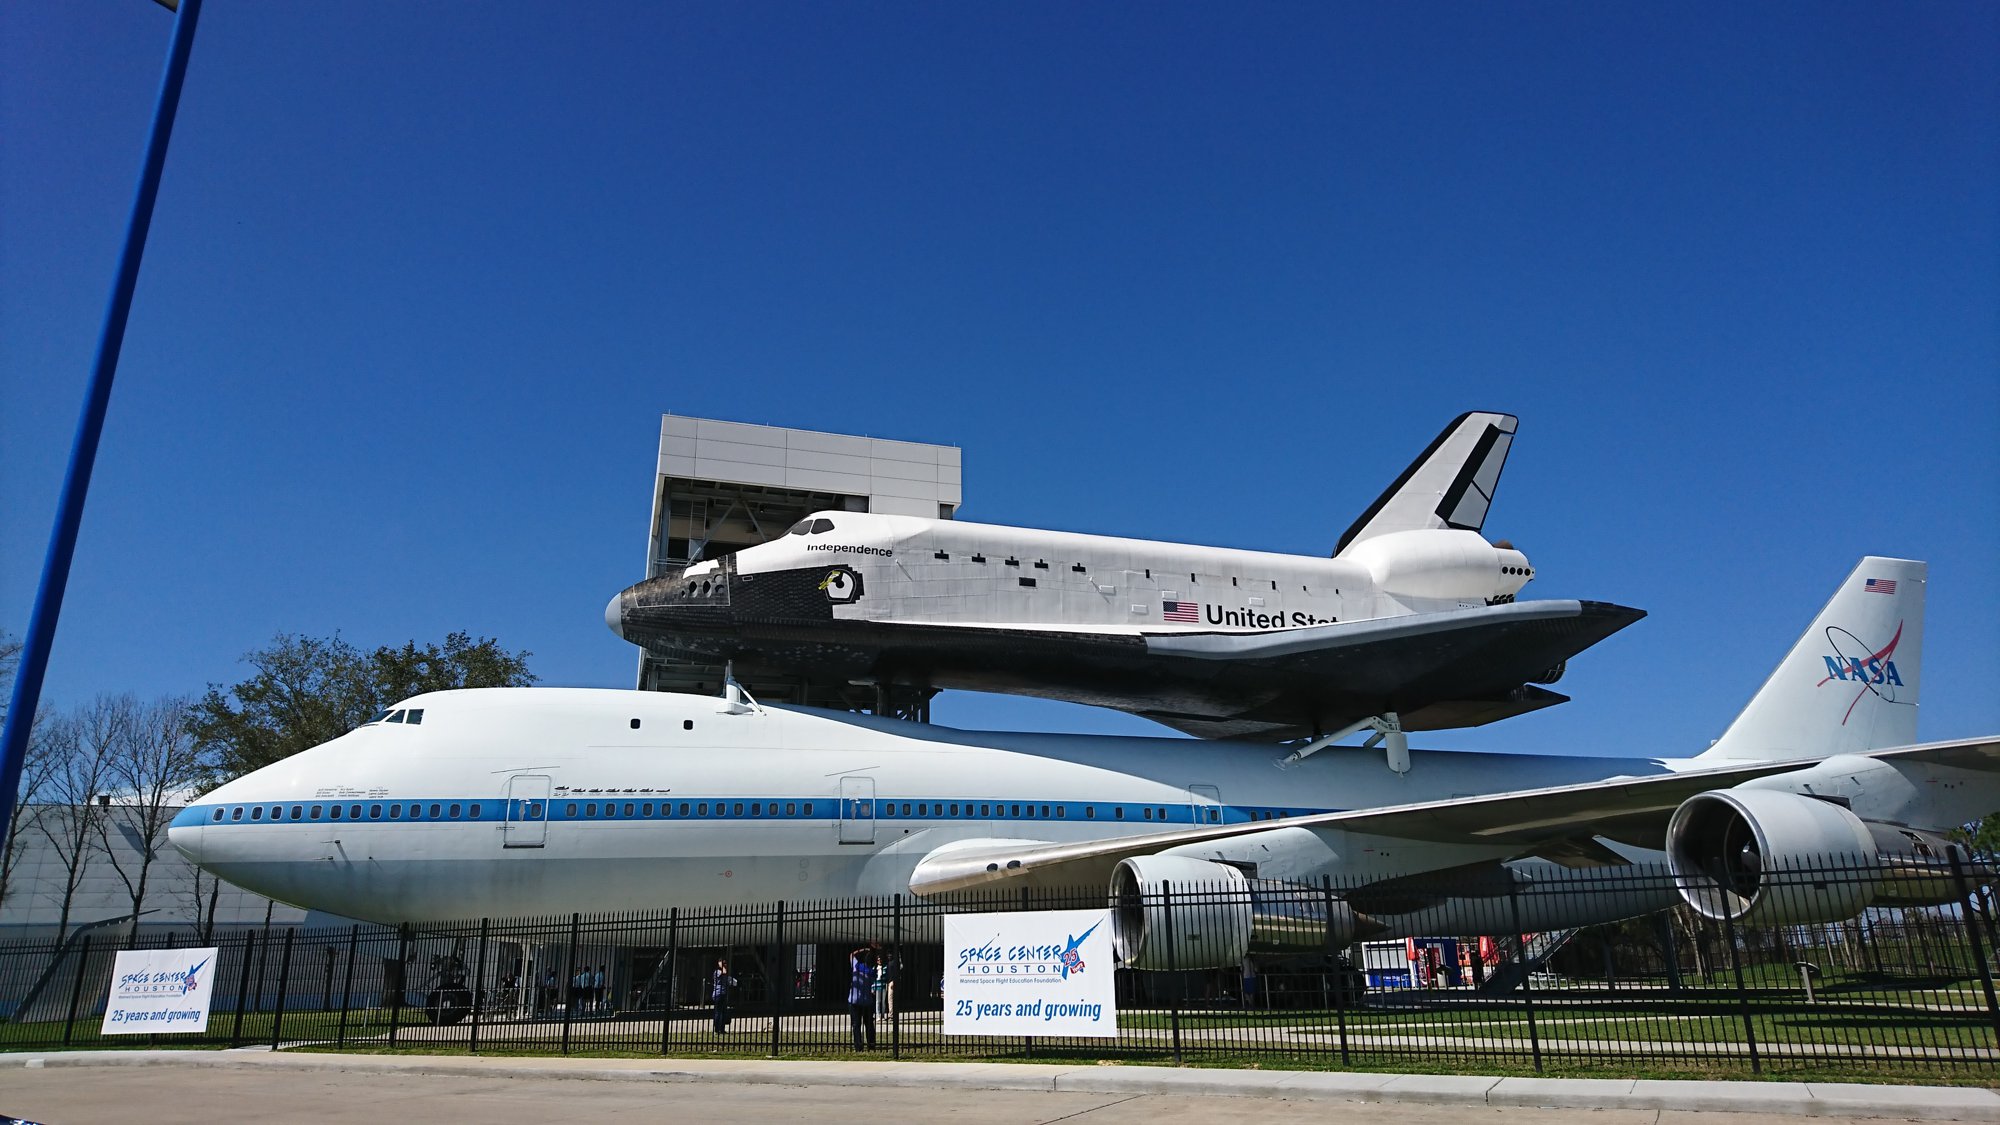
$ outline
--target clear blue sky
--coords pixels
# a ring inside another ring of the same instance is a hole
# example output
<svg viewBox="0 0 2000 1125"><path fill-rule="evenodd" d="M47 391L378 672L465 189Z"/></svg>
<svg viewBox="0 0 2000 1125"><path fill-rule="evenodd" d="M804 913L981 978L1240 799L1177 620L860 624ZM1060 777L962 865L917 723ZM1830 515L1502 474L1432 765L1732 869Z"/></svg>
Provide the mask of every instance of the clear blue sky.
<svg viewBox="0 0 2000 1125"><path fill-rule="evenodd" d="M104 691L189 692L242 677L238 656L286 630L381 645L463 629L527 650L548 684L630 686L636 651L604 629L603 602L642 574L659 415L665 411L962 445L968 518L1319 554L1447 419L1468 408L1517 412L1522 431L1488 530L1526 549L1541 573L1530 594L1620 600L1652 615L1573 663L1562 708L1420 745L1691 753L1720 731L1861 553L1932 562L1922 732L1936 738L2000 731L2000 7L1984 3L1533 4L278 4L210 0L196 47L48 686L58 704ZM28 2L0 5L0 628L24 632L172 20L146 1ZM937 718L967 724L1156 732L1144 722L1051 705L948 695Z"/></svg>

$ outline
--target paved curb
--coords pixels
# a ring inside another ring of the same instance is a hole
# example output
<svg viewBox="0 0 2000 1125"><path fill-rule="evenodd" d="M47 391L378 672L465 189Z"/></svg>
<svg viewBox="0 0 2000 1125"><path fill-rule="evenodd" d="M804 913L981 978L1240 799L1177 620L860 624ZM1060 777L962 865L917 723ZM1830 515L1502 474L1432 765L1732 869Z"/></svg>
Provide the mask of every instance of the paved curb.
<svg viewBox="0 0 2000 1125"><path fill-rule="evenodd" d="M0 1057L0 1069L10 1064L34 1068L143 1067L153 1066L479 1077L525 1077L634 1082L719 1082L811 1086L906 1087L1237 1097L1439 1105L1748 1112L2000 1123L2000 1093L1982 1088L1817 1083L1513 1078L1474 1076L1110 1066L920 1062L649 1059L504 1058L271 1053L266 1050L207 1051L25 1052Z"/></svg>

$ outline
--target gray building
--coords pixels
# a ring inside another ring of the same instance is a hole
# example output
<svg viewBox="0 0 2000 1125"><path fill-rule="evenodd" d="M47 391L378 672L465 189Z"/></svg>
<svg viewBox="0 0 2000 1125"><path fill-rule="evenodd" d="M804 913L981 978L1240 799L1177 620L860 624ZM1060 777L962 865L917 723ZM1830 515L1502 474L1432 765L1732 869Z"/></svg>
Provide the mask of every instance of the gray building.
<svg viewBox="0 0 2000 1125"><path fill-rule="evenodd" d="M951 519L962 502L961 452L958 447L668 415L662 417L645 577L675 574L691 563L716 557L781 536L803 515L826 509ZM930 692L911 688L881 689L808 675L747 683L760 699L927 719ZM636 682L639 689L714 694L721 688L723 667L681 663L642 653Z"/></svg>

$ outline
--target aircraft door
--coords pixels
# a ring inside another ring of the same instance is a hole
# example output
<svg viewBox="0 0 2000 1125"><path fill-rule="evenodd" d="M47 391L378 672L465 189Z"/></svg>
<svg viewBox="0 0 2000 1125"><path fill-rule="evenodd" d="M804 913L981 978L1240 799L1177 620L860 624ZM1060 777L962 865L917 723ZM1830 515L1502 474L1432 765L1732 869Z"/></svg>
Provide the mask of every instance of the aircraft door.
<svg viewBox="0 0 2000 1125"><path fill-rule="evenodd" d="M552 778L544 775L517 775L509 778L502 835L504 848L544 847Z"/></svg>
<svg viewBox="0 0 2000 1125"><path fill-rule="evenodd" d="M840 778L839 821L839 844L872 844L875 840L875 784L873 778L849 776Z"/></svg>
<svg viewBox="0 0 2000 1125"><path fill-rule="evenodd" d="M1190 801L1192 823L1197 825L1218 824L1222 822L1222 805L1218 786L1204 784L1190 784L1188 788Z"/></svg>

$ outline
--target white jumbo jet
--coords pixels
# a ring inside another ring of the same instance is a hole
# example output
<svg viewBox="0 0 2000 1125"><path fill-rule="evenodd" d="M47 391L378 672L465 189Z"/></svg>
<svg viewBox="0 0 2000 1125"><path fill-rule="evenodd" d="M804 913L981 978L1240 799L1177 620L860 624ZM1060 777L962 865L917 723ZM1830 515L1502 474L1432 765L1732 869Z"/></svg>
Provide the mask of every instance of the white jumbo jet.
<svg viewBox="0 0 2000 1125"><path fill-rule="evenodd" d="M833 511L812 514L775 539L635 584L606 605L606 621L618 635L668 659L732 665L743 682L804 672L841 681L1028 695L1125 710L1198 737L1284 741L1363 729L1421 731L1480 725L1563 702L1568 698L1539 685L1557 682L1570 658L1642 617L1641 610L1592 600L1516 600L1536 572L1524 554L1481 533L1518 426L1512 415L1473 411L1454 420L1338 540L1331 559L904 516Z"/></svg>
<svg viewBox="0 0 2000 1125"><path fill-rule="evenodd" d="M1359 747L1284 756L1266 744L970 732L840 713L758 706L737 691L722 699L635 691L538 688L445 691L409 698L344 736L219 787L175 819L172 844L222 879L297 905L384 923L804 900L1014 886L1111 888L1112 902L1141 902L1159 886L1243 888L1243 917L1176 952L1177 966L1230 965L1275 937L1251 911L1255 892L1333 878L1346 888L1329 911L1338 939L1465 931L1503 888L1567 878L1589 864L1670 865L1654 892L1529 896L1518 929L1537 930L1650 913L1682 896L1709 916L1778 923L1849 917L1870 903L1949 902L1953 887L1898 874L1898 862L1947 854L1939 833L2000 808L2000 739L1915 745L1925 564L1864 558L1719 742L1691 759L1662 759L1413 751L1401 772ZM1143 968L1167 964L1151 911L1115 914L1122 959ZM1848 863L1875 873L1772 894L1777 871L1797 861ZM1484 873L1486 900L1408 894L1414 872Z"/></svg>

